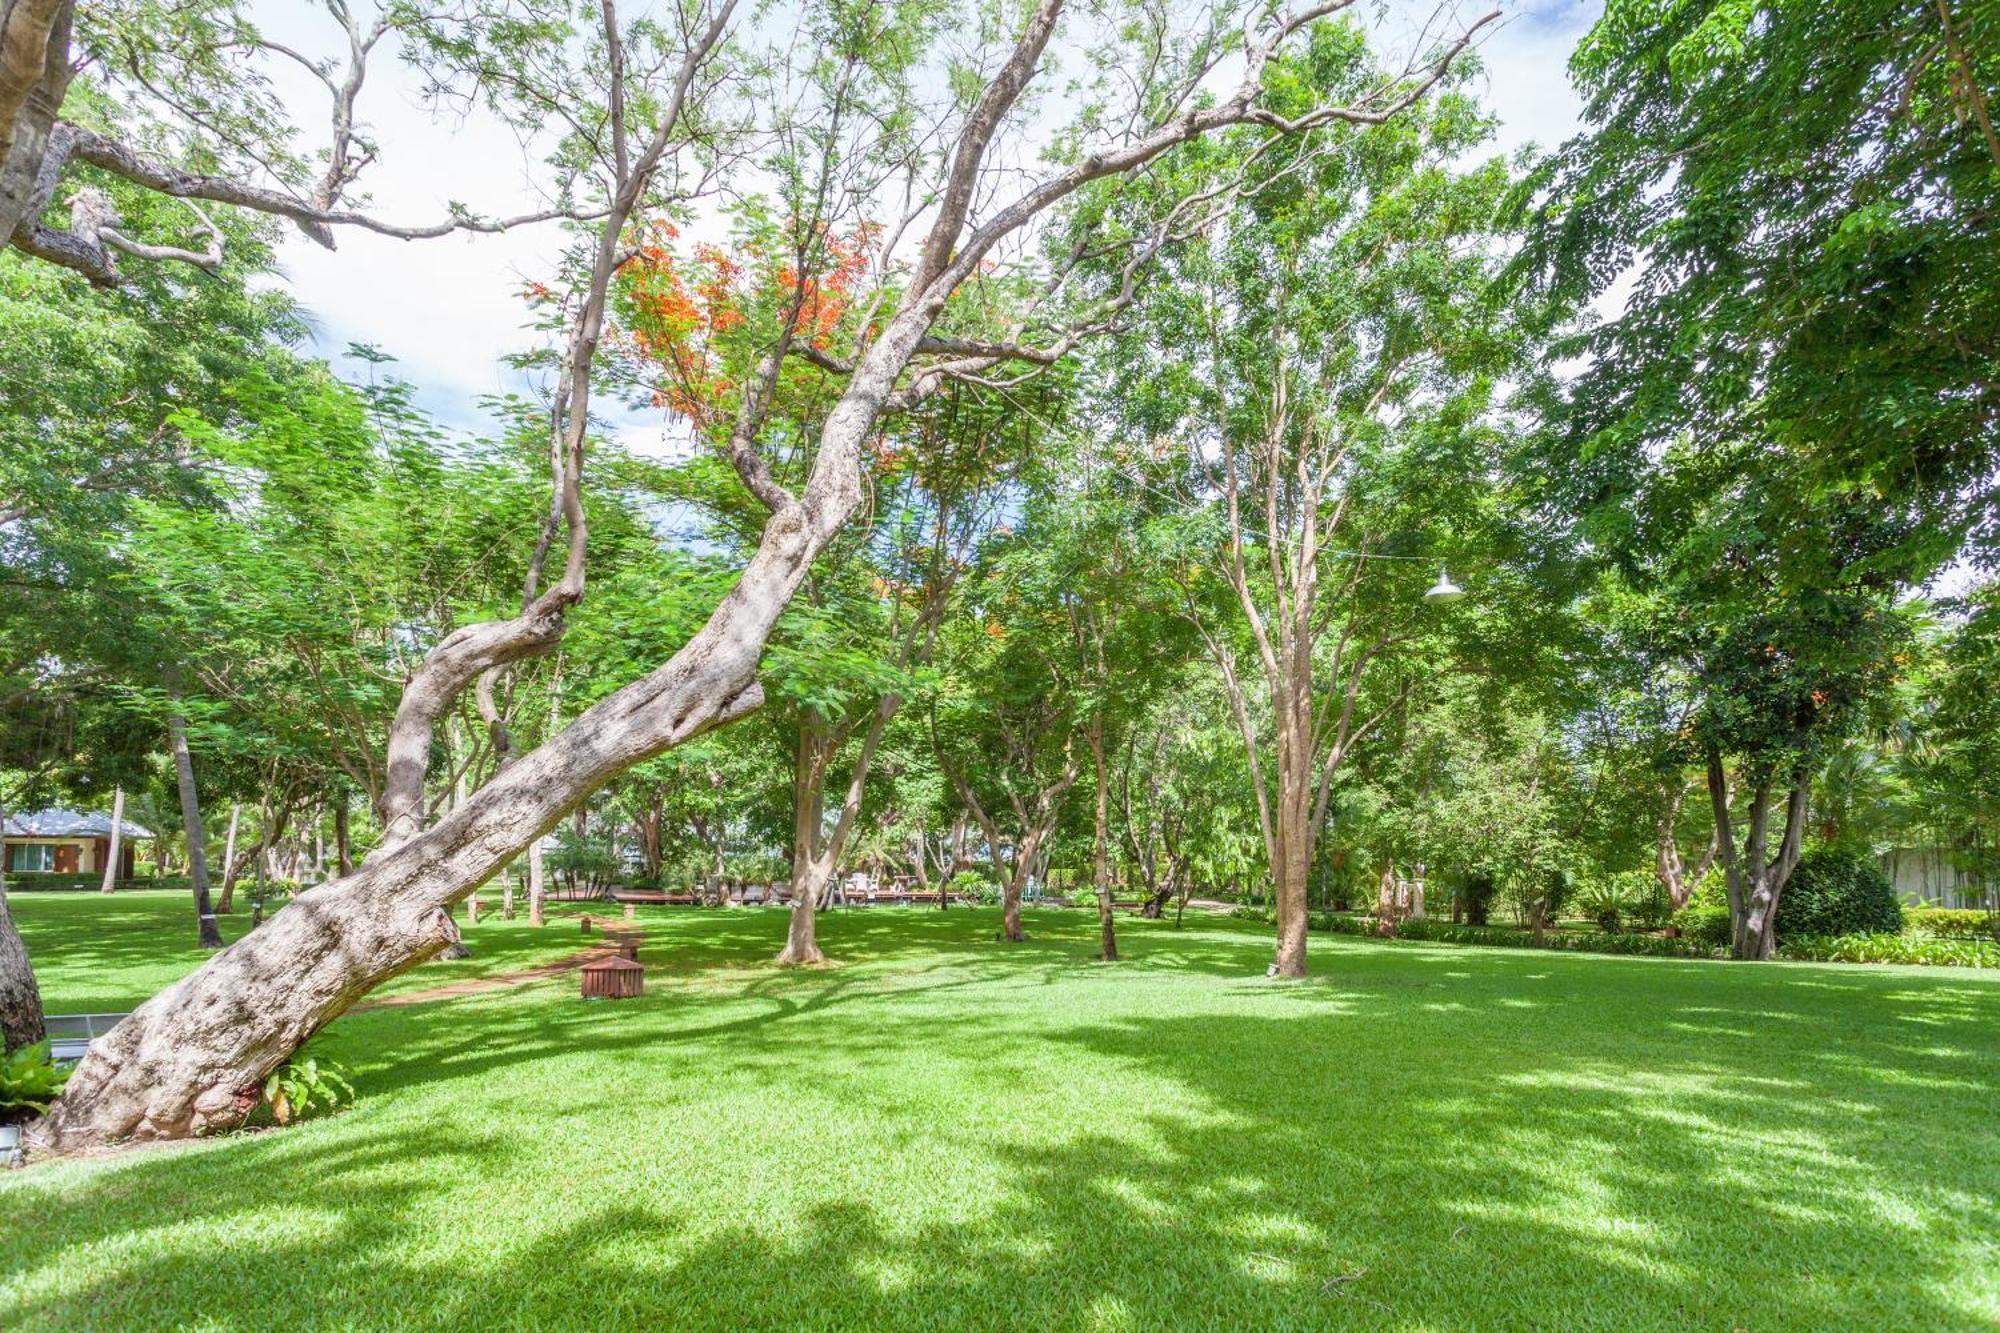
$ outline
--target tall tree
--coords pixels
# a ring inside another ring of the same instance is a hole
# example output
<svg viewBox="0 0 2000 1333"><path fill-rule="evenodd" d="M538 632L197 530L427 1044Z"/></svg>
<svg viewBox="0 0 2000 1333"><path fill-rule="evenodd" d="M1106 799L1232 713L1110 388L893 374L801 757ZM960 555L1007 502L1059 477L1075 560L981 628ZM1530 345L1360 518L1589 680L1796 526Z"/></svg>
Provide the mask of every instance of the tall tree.
<svg viewBox="0 0 2000 1333"><path fill-rule="evenodd" d="M1261 125L1279 139L1322 124L1390 121L1424 96L1470 40L1469 33L1399 77L1279 112L1266 104L1265 76L1277 51L1339 4L1282 14L1259 8L1240 26L1205 27L1211 40L1181 43L1171 15L1139 10L1109 38L1173 56L1118 65L1156 71L1125 117L1090 116L1091 125L1124 125L1101 143L1092 135L1013 194L1000 136L1037 73L1064 11L1060 0L1043 0L1019 26L990 43L994 73L919 140L948 145L940 157L913 157L895 185L915 201L902 225L887 228L878 261L897 269L877 317L858 326L850 355L819 354L845 385L827 416L802 490L780 486L758 445L774 382L788 356L803 353L788 322L743 387L727 457L769 514L756 551L705 625L664 664L602 700L427 828L372 854L352 876L313 890L313 912L288 910L140 1008L87 1055L39 1133L66 1146L118 1137L176 1137L235 1120L236 1089L254 1082L369 988L441 950L450 940L448 908L509 862L590 791L633 764L752 711L763 701L756 671L763 644L813 562L863 501L861 459L883 412L922 401L949 377L1066 353L1102 316L1052 329L1024 328L1019 342L969 344L949 337L948 306L1003 244L1088 185L1135 171L1174 149L1230 125ZM835 6L824 47L876 77L922 82L912 45L882 42L882 11L849 14ZM590 119L609 133L620 194L631 181L624 115L659 110L653 134L671 134L680 103L625 98L622 29L610 22L598 56L612 72L609 97ZM588 363L572 357L560 456L552 457L573 563L580 561L583 528L575 497ZM431 679L448 687L496 664L485 648L526 643L511 630L440 645ZM727 10L660 38L680 53L680 70L703 68ZM1235 80L1191 110L1183 101L1228 66ZM473 27L457 40L521 33L519 26ZM923 218L922 238L904 263L897 244ZM601 152L606 135L577 135L577 153ZM405 707L428 715L433 704L406 691ZM560 610L581 585L565 577ZM481 67L506 54L479 48Z"/></svg>
<svg viewBox="0 0 2000 1333"><path fill-rule="evenodd" d="M1229 151L1255 158L1254 188L1236 187L1228 220L1171 250L1172 283L1143 303L1147 319L1128 355L1154 369L1127 377L1125 413L1144 434L1176 445L1179 482L1202 516L1182 533L1186 611L1223 676L1250 770L1278 911L1274 975L1304 975L1309 872L1341 767L1398 703L1408 657L1437 619L1419 596L1438 563L1471 550L1507 429L1502 379L1524 364L1520 313L1485 299L1500 245L1489 223L1509 176L1499 161L1462 173L1450 165L1486 140L1492 125L1461 94L1449 93L1396 122L1275 146L1254 140L1217 146L1207 170L1242 180ZM1380 76L1363 43L1325 39L1300 55L1295 71L1306 86L1367 86Z"/></svg>

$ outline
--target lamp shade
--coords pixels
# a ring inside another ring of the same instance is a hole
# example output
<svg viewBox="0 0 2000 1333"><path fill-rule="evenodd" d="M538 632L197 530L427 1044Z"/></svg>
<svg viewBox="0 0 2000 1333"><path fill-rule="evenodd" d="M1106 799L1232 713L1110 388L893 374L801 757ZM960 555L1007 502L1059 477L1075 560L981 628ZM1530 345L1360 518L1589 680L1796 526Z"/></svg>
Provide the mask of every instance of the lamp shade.
<svg viewBox="0 0 2000 1333"><path fill-rule="evenodd" d="M1442 566L1437 582L1423 595L1426 602L1447 602L1456 600L1464 596L1464 590L1452 582L1446 570Z"/></svg>

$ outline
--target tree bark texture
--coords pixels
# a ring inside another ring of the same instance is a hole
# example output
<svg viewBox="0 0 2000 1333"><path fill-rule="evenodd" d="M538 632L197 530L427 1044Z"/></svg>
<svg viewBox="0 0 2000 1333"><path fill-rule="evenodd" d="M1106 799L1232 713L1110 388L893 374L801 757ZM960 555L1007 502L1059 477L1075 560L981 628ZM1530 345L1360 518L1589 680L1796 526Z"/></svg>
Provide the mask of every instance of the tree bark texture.
<svg viewBox="0 0 2000 1333"><path fill-rule="evenodd" d="M4 858L0 858L0 1054L41 1040L45 1034L40 993L27 951L12 918L6 892ZM0 825L4 825L6 810L0 807Z"/></svg>

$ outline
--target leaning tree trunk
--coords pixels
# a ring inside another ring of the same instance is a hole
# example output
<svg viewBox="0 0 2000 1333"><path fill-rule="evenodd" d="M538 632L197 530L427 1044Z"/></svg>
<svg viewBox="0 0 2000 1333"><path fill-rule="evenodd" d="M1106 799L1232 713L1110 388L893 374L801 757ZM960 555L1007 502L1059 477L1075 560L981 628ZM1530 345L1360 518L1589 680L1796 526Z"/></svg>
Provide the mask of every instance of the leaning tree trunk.
<svg viewBox="0 0 2000 1333"><path fill-rule="evenodd" d="M124 804L122 784L114 788L114 804L111 832L108 845L107 860L102 872L100 891L108 894L114 891L121 857L122 819Z"/></svg>
<svg viewBox="0 0 2000 1333"><path fill-rule="evenodd" d="M226 1127L240 1120L268 1072L368 990L443 950L454 936L447 910L545 833L580 799L619 772L760 707L763 695L754 673L763 643L813 559L860 502L859 449L917 331L912 328L897 360L886 365L872 355L827 423L806 498L771 516L755 555L701 630L663 666L603 699L429 828L392 847L378 849L350 875L304 892L268 923L155 997L94 1045L36 1135L64 1148L125 1138L171 1138Z"/></svg>
<svg viewBox="0 0 2000 1333"><path fill-rule="evenodd" d="M220 949L223 943L211 905L198 798L191 758L186 739L186 723L176 710L168 715L169 734L188 853L188 872L197 913L199 945L207 949ZM179 699L176 692L170 698Z"/></svg>
<svg viewBox="0 0 2000 1333"><path fill-rule="evenodd" d="M37 1140L67 1149L116 1139L178 1137L236 1124L253 1104L264 1076L369 989L437 953L453 936L448 912L597 787L633 766L762 705L756 665L776 622L817 556L852 517L862 498L861 453L902 375L951 295L996 244L1090 181L1136 170L1177 144L1256 117L1260 85L1248 82L1226 103L1167 122L1148 135L1076 166L970 232L964 224L992 135L1036 70L1061 6L1042 3L960 135L936 221L896 309L852 366L844 393L824 419L805 489L796 499L775 485L747 434L731 460L771 513L753 556L701 629L662 666L606 697L426 830L403 814L355 874L307 890L268 922L150 1000L93 1045L49 1116L32 1129ZM568 454L581 457L589 362L574 360ZM402 796L422 786L412 747L391 746L402 765ZM726 7L684 69L683 89L729 18ZM583 536L582 500L570 486L562 497L573 540ZM561 586L581 592L581 541L572 540L572 565ZM616 226L600 231L600 260L623 244ZM644 183L629 183L618 199L629 204ZM661 119L670 126L678 117L678 101Z"/></svg>
<svg viewBox="0 0 2000 1333"><path fill-rule="evenodd" d="M45 1034L40 993L27 951L12 918L5 886L4 857L0 857L0 1054L41 1041ZM0 827L5 825L5 809L0 807Z"/></svg>

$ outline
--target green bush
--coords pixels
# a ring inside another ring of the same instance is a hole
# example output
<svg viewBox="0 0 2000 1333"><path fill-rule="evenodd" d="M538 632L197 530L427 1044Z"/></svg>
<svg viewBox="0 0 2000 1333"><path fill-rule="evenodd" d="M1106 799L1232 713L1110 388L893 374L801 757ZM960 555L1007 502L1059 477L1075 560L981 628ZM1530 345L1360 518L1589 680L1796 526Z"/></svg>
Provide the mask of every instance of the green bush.
<svg viewBox="0 0 2000 1333"><path fill-rule="evenodd" d="M1492 902L1499 892L1495 879L1490 871L1481 869L1469 873L1458 891L1467 923L1476 926L1483 926L1489 923Z"/></svg>
<svg viewBox="0 0 2000 1333"><path fill-rule="evenodd" d="M31 1119L44 1113L60 1092L70 1073L68 1066L59 1066L51 1059L49 1043L45 1040L15 1049L0 1060L0 1125Z"/></svg>
<svg viewBox="0 0 2000 1333"><path fill-rule="evenodd" d="M957 872L945 886L946 893L962 896L982 905L989 905L999 901L999 888L988 873L974 869L965 869Z"/></svg>
<svg viewBox="0 0 2000 1333"><path fill-rule="evenodd" d="M1864 852L1840 847L1825 847L1812 850L1801 859L1779 898L1776 932L1781 941L1795 935L1835 937L1877 933L1897 934L1903 927L1902 909L1890 880L1875 861Z"/></svg>
<svg viewBox="0 0 2000 1333"><path fill-rule="evenodd" d="M1583 880L1578 889L1576 900L1578 911L1608 933L1615 933L1626 927L1645 923L1656 927L1662 923L1664 913L1655 909L1654 900L1665 901L1657 880L1648 870L1601 873Z"/></svg>
<svg viewBox="0 0 2000 1333"><path fill-rule="evenodd" d="M1729 945L1732 935L1730 915L1726 904L1691 902L1673 916L1673 922L1683 938L1707 947L1719 947Z"/></svg>
<svg viewBox="0 0 2000 1333"><path fill-rule="evenodd" d="M319 1114L329 1113L354 1100L354 1090L346 1077L344 1067L330 1060L322 1062L315 1057L295 1055L271 1073L264 1084L260 1106L273 1123L282 1126Z"/></svg>
<svg viewBox="0 0 2000 1333"><path fill-rule="evenodd" d="M2000 967L2000 943L1983 939L1960 939L1882 932L1868 932L1836 937L1807 935L1785 938L1780 945L1781 957L1802 961L1907 964L1988 968Z"/></svg>
<svg viewBox="0 0 2000 1333"><path fill-rule="evenodd" d="M1983 939L2000 938L2000 917L1980 909L1957 909L1922 907L1904 909L1906 929L1922 936L1937 938Z"/></svg>

